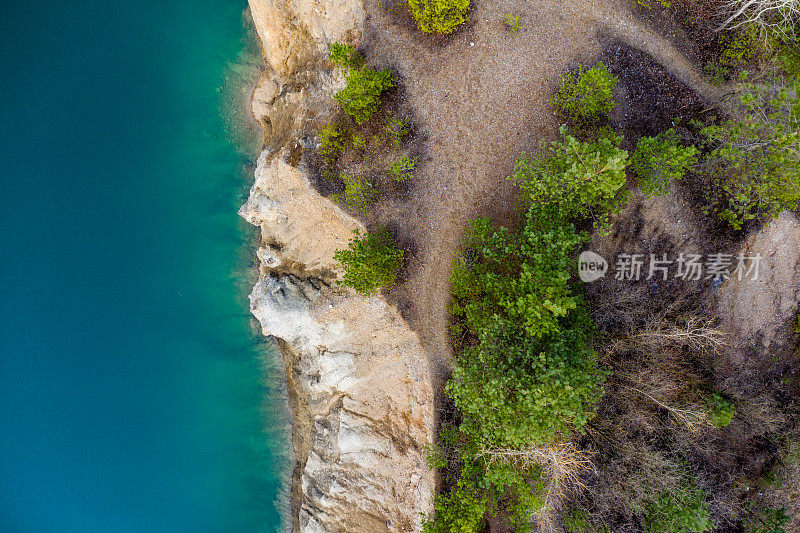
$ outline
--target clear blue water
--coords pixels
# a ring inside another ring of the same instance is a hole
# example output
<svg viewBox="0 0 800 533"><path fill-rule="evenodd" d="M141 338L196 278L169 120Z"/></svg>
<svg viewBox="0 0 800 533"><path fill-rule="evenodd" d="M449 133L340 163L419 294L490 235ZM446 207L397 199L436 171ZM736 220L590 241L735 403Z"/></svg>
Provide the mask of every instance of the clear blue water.
<svg viewBox="0 0 800 533"><path fill-rule="evenodd" d="M235 68L244 44L243 0L5 2L0 17L0 171L3 186L0 216L0 523L1 532L202 532L277 531L279 521L275 506L288 446L278 370L271 348L253 333L245 299L254 233L235 214L249 184L245 145L231 133L231 95L241 73Z"/></svg>

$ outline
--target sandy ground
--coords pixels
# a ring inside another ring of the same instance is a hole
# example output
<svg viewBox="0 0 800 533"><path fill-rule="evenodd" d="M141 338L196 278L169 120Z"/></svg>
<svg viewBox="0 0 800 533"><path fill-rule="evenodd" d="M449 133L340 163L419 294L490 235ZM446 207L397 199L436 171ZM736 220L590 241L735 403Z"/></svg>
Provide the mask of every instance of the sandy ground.
<svg viewBox="0 0 800 533"><path fill-rule="evenodd" d="M693 65L668 40L633 16L626 4L616 3L542 1L535 4L513 0L473 3L468 25L447 37L426 36L417 31L402 2L388 3L384 0L366 0L365 55L371 64L390 67L401 76L406 103L414 110L416 132L422 139L424 153L414 178L410 200L398 214L397 226L409 233L400 237L413 243L414 253L404 282L390 295L424 340L439 387L451 369L451 354L447 331L450 269L468 220L480 215L490 216L497 222L508 224L515 220L515 187L507 178L513 170L514 161L522 152L534 150L540 142L554 140L559 126L548 102L562 73L579 63L592 64L601 56L603 40L614 39L651 54L665 69L689 86L705 100L713 100L720 91L706 84ZM505 13L520 14L522 29L514 36L503 24Z"/></svg>

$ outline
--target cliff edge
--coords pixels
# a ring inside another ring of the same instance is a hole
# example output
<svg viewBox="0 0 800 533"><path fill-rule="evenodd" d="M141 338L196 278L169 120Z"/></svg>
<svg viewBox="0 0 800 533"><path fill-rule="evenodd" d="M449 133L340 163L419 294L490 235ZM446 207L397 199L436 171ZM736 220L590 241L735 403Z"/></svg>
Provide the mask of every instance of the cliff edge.
<svg viewBox="0 0 800 533"><path fill-rule="evenodd" d="M262 326L263 333L276 338L284 359L293 419L294 470L291 497L291 530L297 532L346 532L420 531L421 513L429 512L435 486L434 474L426 467L424 445L434 439L433 393L426 356L419 340L394 307L379 295L367 299L334 284L339 272L332 253L344 247L359 223L315 191L301 153L313 145L313 125L324 119L336 103L332 96L345 81L325 64L328 48L331 41L355 42L360 36L365 11L359 0L284 2L280 0L249 0L267 67L253 94L252 111L264 130L264 149L259 158L250 197L239 213L260 229L262 244L258 250L259 278L251 294L251 310Z"/></svg>

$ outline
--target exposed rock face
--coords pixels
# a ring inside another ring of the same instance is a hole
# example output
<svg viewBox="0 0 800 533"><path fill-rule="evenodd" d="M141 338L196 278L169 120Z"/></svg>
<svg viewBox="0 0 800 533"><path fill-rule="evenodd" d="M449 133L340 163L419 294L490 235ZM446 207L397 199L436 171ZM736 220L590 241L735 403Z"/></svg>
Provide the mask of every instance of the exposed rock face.
<svg viewBox="0 0 800 533"><path fill-rule="evenodd" d="M368 299L334 285L338 273L333 252L345 246L358 222L313 190L299 152L310 141L302 135L308 120L332 107L332 93L342 85L341 77L321 66L330 40L348 41L359 35L363 11L360 2L292 2L249 0L268 67L253 96L253 112L265 130L265 148L258 161L255 183L240 215L261 229L262 245L258 251L259 279L251 295L251 310L266 334L276 337L284 358L292 412L295 465L292 492L292 530L306 532L347 532L420 531L420 513L429 512L435 486L433 473L426 467L424 445L433 439L433 398L426 357L417 335L410 329L397 311L379 295Z"/></svg>

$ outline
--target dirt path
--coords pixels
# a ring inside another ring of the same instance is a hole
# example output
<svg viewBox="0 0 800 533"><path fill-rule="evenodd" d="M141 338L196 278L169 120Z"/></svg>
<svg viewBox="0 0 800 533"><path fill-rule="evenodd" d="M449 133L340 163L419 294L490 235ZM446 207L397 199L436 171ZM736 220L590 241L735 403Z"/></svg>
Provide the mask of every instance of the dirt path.
<svg viewBox="0 0 800 533"><path fill-rule="evenodd" d="M515 189L506 178L512 171L515 159L524 151L531 151L539 142L554 139L558 124L548 101L561 74L578 62L593 63L601 52L601 39L612 37L653 55L664 67L706 99L714 99L719 91L711 87L671 43L634 17L626 6L612 1L604 3L544 0L534 4L517 0L475 1L469 26L446 38L427 37L417 32L402 5L388 6L384 0L365 0L368 17L364 41L368 60L377 65L388 65L401 75L407 100L416 113L417 130L423 137L426 151L416 173L410 201L397 222L408 230L417 250L408 278L393 294L421 336L439 381L449 374L451 356L447 332L450 269L468 220L480 215L490 216L498 222L513 223L515 210ZM515 37L503 25L505 13L521 15L522 29Z"/></svg>

